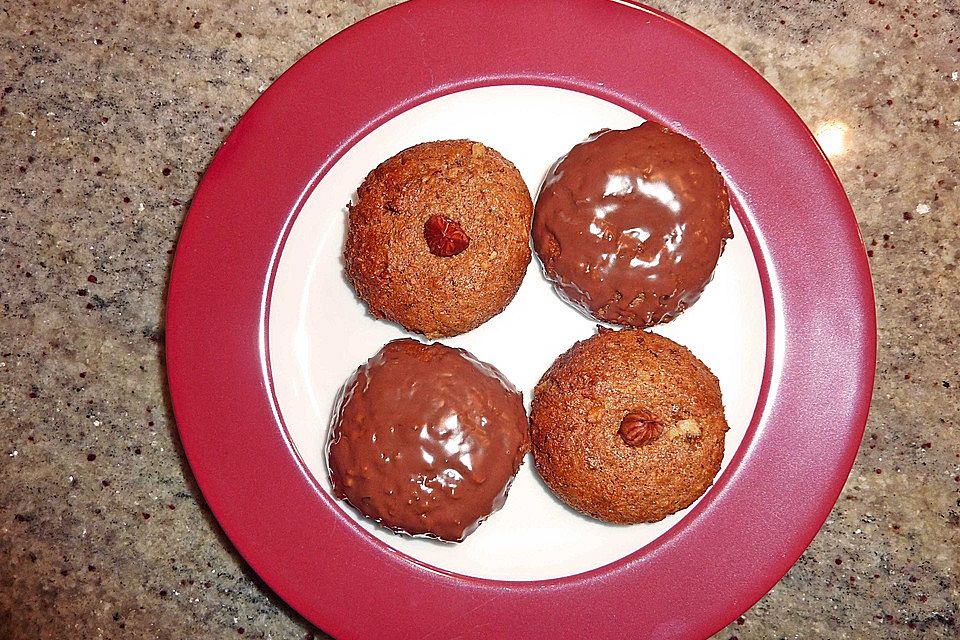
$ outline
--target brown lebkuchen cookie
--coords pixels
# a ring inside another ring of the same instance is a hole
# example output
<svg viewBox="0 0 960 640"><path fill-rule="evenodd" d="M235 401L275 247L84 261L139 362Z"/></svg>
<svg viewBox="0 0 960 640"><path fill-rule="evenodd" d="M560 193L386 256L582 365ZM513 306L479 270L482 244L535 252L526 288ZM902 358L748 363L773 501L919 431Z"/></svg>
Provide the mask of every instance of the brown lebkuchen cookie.
<svg viewBox="0 0 960 640"><path fill-rule="evenodd" d="M536 386L532 403L531 436L536 468L546 483L567 505L596 518L613 523L654 522L688 506L708 489L720 467L727 427L718 380L687 348L656 334L634 329L615 331L602 328L597 335L577 343L555 361Z"/></svg>
<svg viewBox="0 0 960 640"><path fill-rule="evenodd" d="M346 276L373 316L387 319L430 338L452 336L472 330L502 311L515 296L530 260L529 235L532 213L531 196L518 170L498 152L476 141L455 140L423 143L400 152L371 171L358 190L356 203L350 205L344 256Z"/></svg>

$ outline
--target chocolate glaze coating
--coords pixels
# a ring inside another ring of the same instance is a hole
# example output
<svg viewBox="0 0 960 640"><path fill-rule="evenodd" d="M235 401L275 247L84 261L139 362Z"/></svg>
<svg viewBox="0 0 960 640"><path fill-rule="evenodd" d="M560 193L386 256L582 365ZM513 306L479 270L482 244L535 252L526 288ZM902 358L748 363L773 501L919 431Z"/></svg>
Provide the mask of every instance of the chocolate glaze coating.
<svg viewBox="0 0 960 640"><path fill-rule="evenodd" d="M565 299L598 320L633 327L646 327L671 320L696 301L711 278L726 241L733 236L729 220L729 199L722 177L698 143L651 121L625 131L605 130L592 135L559 160L547 174L536 203L533 225L534 246L547 276Z"/></svg>
<svg viewBox="0 0 960 640"><path fill-rule="evenodd" d="M528 421L520 393L493 367L479 361L466 351L437 344L428 345L407 338L390 342L353 375L341 392L328 443L328 468L336 497L346 500L364 515L395 531L459 542L476 529L484 519L503 505L510 485L529 447Z"/></svg>

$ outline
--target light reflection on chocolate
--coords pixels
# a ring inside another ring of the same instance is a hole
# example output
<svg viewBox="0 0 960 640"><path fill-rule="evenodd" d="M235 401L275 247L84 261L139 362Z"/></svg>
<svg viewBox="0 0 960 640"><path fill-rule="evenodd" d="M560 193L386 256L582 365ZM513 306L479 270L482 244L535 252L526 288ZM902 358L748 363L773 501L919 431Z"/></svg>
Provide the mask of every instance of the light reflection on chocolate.
<svg viewBox="0 0 960 640"><path fill-rule="evenodd" d="M601 130L576 146L552 167L545 179L536 204L533 226L534 246L548 276L562 296L589 315L606 322L642 328L673 319L699 297L711 277L727 239L732 238L727 190L715 165L696 142L650 121L628 131Z"/></svg>
<svg viewBox="0 0 960 640"><path fill-rule="evenodd" d="M328 468L336 497L347 501L366 516L396 531L454 541L465 539L485 518L503 505L510 484L529 448L528 422L520 393L493 367L477 360L468 352L438 344L428 345L404 338L389 343L354 374L341 392L328 443Z"/></svg>

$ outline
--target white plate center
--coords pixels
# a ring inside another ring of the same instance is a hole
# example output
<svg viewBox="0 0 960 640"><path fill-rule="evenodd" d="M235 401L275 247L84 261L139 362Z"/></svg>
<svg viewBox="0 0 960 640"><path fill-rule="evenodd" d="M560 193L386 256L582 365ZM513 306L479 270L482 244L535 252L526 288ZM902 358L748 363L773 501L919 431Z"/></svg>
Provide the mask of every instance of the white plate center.
<svg viewBox="0 0 960 640"><path fill-rule="evenodd" d="M526 84L472 89L438 98L402 113L370 133L345 154L319 182L293 224L278 265L269 310L269 356L279 408L295 448L320 487L330 493L323 448L335 395L348 376L389 341L407 335L400 327L372 318L344 279L341 261L347 203L369 170L404 148L426 141L463 138L479 141L501 152L517 166L534 196L549 165L588 135L602 128L623 129L641 124L643 118L603 99L568 90ZM662 535L683 517L685 510L658 523L628 526L607 525L578 514L555 499L540 481L528 456L516 479L503 509L489 518L464 543L453 545L396 535L369 522L344 503L337 503L368 532L397 550L430 565L464 575L505 580L535 580L567 576L603 566L632 553ZM699 301L672 323L655 329L689 348L719 376L729 425L723 469L743 440L758 398L765 358L765 317L758 269L742 226L733 219L734 239L728 243L714 278ZM504 312L471 333L442 342L465 349L500 369L523 393L528 406L532 389L551 362L576 341L592 335L596 326L562 301L544 279L535 257L517 296Z"/></svg>

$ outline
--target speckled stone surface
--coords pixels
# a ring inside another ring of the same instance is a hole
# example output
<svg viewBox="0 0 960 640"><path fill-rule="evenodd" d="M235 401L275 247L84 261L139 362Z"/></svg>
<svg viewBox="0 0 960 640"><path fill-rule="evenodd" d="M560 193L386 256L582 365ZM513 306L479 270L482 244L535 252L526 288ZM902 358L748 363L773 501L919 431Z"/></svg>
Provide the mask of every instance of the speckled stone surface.
<svg viewBox="0 0 960 640"><path fill-rule="evenodd" d="M324 38L392 2L384 0L121 2L0 2L0 409L0 638L325 638L269 591L233 551L202 501L179 448L164 381L162 314L172 249L199 176L236 120L277 75ZM664 1L655 4L717 38L761 72L820 135L849 194L871 254L879 317L879 360L874 400L863 447L839 503L807 552L774 590L716 638L955 638L960 636L960 384L958 278L960 246L960 6L952 0L908 4L892 1Z"/></svg>

